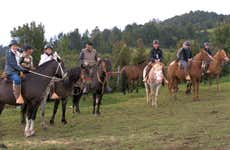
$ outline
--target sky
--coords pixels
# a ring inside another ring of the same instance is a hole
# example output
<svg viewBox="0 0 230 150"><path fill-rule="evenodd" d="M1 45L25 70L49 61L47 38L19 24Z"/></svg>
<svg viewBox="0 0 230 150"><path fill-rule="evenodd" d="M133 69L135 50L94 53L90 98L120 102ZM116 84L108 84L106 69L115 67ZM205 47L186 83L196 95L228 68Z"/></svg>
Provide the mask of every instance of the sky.
<svg viewBox="0 0 230 150"><path fill-rule="evenodd" d="M6 46L11 39L10 35L10 31L14 28L33 21L37 23L42 23L45 27L45 36L47 40L61 32L66 33L78 28L82 34L87 29L90 31L97 26L102 30L106 28L110 29L116 26L122 30L128 24L134 23L143 24L155 18L160 20L164 20L168 18L186 13L190 11L202 10L211 12L212 11L221 14L230 14L230 0L192 0L188 1L184 0L116 0L0 0L0 45Z"/></svg>

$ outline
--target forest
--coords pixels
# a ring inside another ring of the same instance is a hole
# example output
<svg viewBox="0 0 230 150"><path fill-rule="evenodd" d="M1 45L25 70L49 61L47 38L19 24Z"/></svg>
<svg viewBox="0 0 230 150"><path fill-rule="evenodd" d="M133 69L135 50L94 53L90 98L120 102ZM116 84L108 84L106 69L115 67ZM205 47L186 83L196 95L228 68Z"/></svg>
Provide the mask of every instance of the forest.
<svg viewBox="0 0 230 150"><path fill-rule="evenodd" d="M55 49L63 58L67 67L70 67L78 65L78 56L81 50L87 41L92 41L95 47L102 57L108 57L112 59L114 67L127 65L128 64L135 64L143 60L148 59L148 54L151 48L152 42L155 38L160 41L160 45L164 52L164 63L168 64L172 60L175 58L175 52L181 45L183 41L190 40L192 44L192 50L194 54L203 47L203 42L207 41L211 43L212 50L215 51L219 49L225 49L230 54L230 15L224 15L213 12L197 11L190 11L190 12L161 21L156 19L153 19L146 23L142 24L133 23L126 25L124 29L120 29L115 26L111 29L100 30L97 26L91 31L86 30L82 35L77 27L68 33L59 33L50 39L45 39L45 26L41 23L32 22L21 25L12 29L11 34L12 38L16 37L20 40L20 45L29 44L34 48L34 60L36 64L40 58L44 44L49 42L53 44ZM4 54L7 47L0 46L0 54L1 70L4 65Z"/></svg>

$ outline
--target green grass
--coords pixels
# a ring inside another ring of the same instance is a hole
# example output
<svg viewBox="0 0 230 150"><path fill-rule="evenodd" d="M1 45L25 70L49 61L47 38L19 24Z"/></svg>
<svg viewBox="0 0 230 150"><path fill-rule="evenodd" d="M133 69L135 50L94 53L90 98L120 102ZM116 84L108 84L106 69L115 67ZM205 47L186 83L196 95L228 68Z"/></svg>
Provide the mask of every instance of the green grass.
<svg viewBox="0 0 230 150"><path fill-rule="evenodd" d="M193 103L191 95L187 96L183 93L184 89L184 85L179 86L183 89L179 92L178 100L170 100L169 94L167 88L161 88L157 110L146 104L144 89L140 90L138 94L134 93L124 96L120 93L116 93L105 95L103 99L102 112L102 116L96 117L91 114L92 109L90 96L81 101L81 115L72 115L71 104L71 99L68 103L67 117L68 125L63 125L60 121L60 109L57 115L54 126L49 126L48 130L44 131L41 127L40 123L39 112L36 122L36 136L27 139L23 135L24 127L19 122L19 109L13 109L12 107L5 109L1 116L0 125L0 144L3 143L10 149L99 149L112 149L116 150L120 149L167 150L215 150L217 149L226 150L230 149L230 91L230 83L221 83L222 92L220 96L217 95L215 85L210 88L208 85L202 85L200 95L201 101ZM53 103L47 104L46 117L47 123L52 113Z"/></svg>

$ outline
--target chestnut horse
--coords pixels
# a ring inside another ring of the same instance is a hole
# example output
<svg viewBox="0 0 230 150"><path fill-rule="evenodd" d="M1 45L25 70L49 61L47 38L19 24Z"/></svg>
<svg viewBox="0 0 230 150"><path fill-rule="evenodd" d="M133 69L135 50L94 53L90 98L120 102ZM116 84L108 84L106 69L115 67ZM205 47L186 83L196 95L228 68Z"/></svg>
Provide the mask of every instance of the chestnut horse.
<svg viewBox="0 0 230 150"><path fill-rule="evenodd" d="M141 80L143 73L144 68L147 64L146 60L141 62L135 65L127 65L122 68L120 73L121 77L121 81L122 91L124 95L126 94L126 90L127 88L128 92L133 92L131 91L135 88L134 87L136 81L136 90L138 93L138 89L139 81ZM131 85L132 83L132 88L130 91L129 86L130 85Z"/></svg>
<svg viewBox="0 0 230 150"><path fill-rule="evenodd" d="M188 71L191 78L191 80L193 88L193 100L199 100L199 84L201 79L202 73L202 62L205 61L209 61L213 59L206 51L202 50L199 53L194 56L191 62L187 62L189 63ZM187 80L185 78L185 73L184 71L175 60L173 63L172 61L168 67L168 73L167 71L168 80L168 87L171 94L172 96L174 93L174 97L176 100L176 94L178 91L178 86L179 82Z"/></svg>
<svg viewBox="0 0 230 150"><path fill-rule="evenodd" d="M220 93L219 80L222 69L223 64L228 61L229 61L229 58L224 50L218 50L214 56L213 55L214 60L215 61L213 61L209 64L207 73L209 77L214 77L216 78L217 90L220 95ZM209 78L210 84L211 86L211 81Z"/></svg>

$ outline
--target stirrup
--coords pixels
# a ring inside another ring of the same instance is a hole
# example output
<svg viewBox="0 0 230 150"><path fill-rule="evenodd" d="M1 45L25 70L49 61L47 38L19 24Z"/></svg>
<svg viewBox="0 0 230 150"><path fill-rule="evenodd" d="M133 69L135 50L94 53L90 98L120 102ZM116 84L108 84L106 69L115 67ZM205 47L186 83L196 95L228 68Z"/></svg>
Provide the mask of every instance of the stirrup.
<svg viewBox="0 0 230 150"><path fill-rule="evenodd" d="M24 100L22 96L21 97L21 93L20 96L17 98L16 103L17 104L24 104Z"/></svg>

